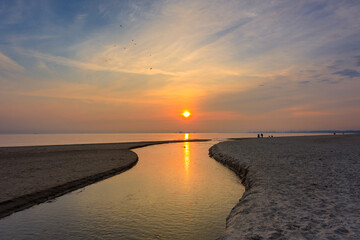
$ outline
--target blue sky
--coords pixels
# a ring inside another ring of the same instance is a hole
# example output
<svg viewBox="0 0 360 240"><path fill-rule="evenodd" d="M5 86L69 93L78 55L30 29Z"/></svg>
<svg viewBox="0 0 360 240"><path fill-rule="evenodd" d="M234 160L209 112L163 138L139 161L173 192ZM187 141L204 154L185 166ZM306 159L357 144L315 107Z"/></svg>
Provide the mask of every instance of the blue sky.
<svg viewBox="0 0 360 240"><path fill-rule="evenodd" d="M6 133L21 132L111 132L134 131L176 131L180 130L203 131L294 130L359 129L360 115L360 15L360 2L354 1L197 1L0 1L0 126L0 132ZM193 111L191 119L185 121L179 117L184 108Z"/></svg>

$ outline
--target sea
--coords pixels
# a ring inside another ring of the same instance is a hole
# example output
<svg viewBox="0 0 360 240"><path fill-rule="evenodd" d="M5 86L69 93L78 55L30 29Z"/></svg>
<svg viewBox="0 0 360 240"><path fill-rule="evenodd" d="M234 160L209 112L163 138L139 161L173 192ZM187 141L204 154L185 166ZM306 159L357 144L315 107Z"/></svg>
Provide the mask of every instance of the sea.
<svg viewBox="0 0 360 240"><path fill-rule="evenodd" d="M256 138L258 133L80 133L82 134L74 133L68 133L64 134L0 134L0 147L21 146L57 145L81 144L102 143L111 143L130 142L149 141L177 140L192 139L201 139L224 140L232 138ZM275 137L288 136L319 135L319 133L264 133L263 137L273 136ZM320 133L323 134L330 134L328 133Z"/></svg>
<svg viewBox="0 0 360 240"><path fill-rule="evenodd" d="M209 157L208 152L210 147L219 142L231 138L256 138L258 133L122 133L120 134L22 134L0 135L0 146L12 147L17 146L50 145L127 142L170 140L205 139L212 139L205 142L182 142L149 146L133 150L139 157L138 163L131 169L125 172L22 211L13 214L0 220L0 239L4 240L17 239L84 239L121 239L125 240L162 239L184 240L191 239L216 239L225 231L226 219L232 209L238 202L245 190L238 176L226 167ZM308 134L293 134L265 133L264 137L272 136L277 137L293 135L310 135Z"/></svg>

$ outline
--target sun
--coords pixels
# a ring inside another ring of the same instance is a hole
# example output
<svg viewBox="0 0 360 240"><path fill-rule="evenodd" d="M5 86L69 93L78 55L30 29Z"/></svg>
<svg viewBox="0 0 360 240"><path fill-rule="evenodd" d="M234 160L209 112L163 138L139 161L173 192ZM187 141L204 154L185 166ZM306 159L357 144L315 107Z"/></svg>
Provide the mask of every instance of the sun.
<svg viewBox="0 0 360 240"><path fill-rule="evenodd" d="M187 110L186 110L181 114L186 118L187 118L192 114Z"/></svg>

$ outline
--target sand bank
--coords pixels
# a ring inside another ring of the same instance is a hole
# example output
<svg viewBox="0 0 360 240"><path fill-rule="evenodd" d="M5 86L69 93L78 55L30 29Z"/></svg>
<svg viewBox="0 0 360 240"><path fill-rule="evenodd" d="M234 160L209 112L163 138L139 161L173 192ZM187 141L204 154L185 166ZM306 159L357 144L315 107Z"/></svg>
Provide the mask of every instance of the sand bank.
<svg viewBox="0 0 360 240"><path fill-rule="evenodd" d="M246 190L243 196L228 216L226 230L220 239L360 239L360 135L347 135L343 136L322 136L249 139L225 142L214 145L210 150L210 155L218 161L226 165L234 171L241 177Z"/></svg>
<svg viewBox="0 0 360 240"><path fill-rule="evenodd" d="M131 168L137 163L138 159L137 155L129 149L137 148L151 145L184 141L154 141L150 142L117 143L105 144L90 144L47 146L19 147L0 147L0 218L9 215L14 212L21 210L46 201L93 183L117 174ZM189 140L192 141L207 141L205 140Z"/></svg>

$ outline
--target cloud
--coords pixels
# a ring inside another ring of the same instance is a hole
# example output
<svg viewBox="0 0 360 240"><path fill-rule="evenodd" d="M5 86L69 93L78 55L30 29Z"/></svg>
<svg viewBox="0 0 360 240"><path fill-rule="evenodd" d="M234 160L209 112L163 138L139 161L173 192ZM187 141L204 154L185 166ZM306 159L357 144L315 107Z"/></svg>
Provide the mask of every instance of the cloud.
<svg viewBox="0 0 360 240"><path fill-rule="evenodd" d="M65 66L86 70L97 71L117 72L124 73L131 73L148 75L161 74L169 75L173 75L173 73L161 70L162 69L150 69L154 71L149 71L149 68L135 69L124 68L118 65L112 66L107 66L103 64L99 64L95 63L76 60L64 57L58 56L54 56L34 51L24 51L23 53L30 56L50 62L51 62ZM107 58L105 61L109 61Z"/></svg>
<svg viewBox="0 0 360 240"><path fill-rule="evenodd" d="M357 70L347 69L343 69L345 70L338 71L333 73L333 74L342 76L352 78L360 77L360 72L356 71Z"/></svg>
<svg viewBox="0 0 360 240"><path fill-rule="evenodd" d="M355 56L355 58L357 62L356 61L356 66L360 66L360 56Z"/></svg>
<svg viewBox="0 0 360 240"><path fill-rule="evenodd" d="M310 83L310 81L308 80L303 80L305 81L300 81L299 84L306 85Z"/></svg>
<svg viewBox="0 0 360 240"><path fill-rule="evenodd" d="M206 37L204 40L199 43L200 48L201 47L212 44L213 43L231 34L239 29L243 26L250 22L251 22L252 18L246 18L233 25L229 26L226 26L226 28L219 31Z"/></svg>
<svg viewBox="0 0 360 240"><path fill-rule="evenodd" d="M344 80L342 79L319 79L318 82L321 83L334 84L338 84L342 82Z"/></svg>
<svg viewBox="0 0 360 240"><path fill-rule="evenodd" d="M306 15L310 15L315 13L323 11L325 8L326 10L327 4L324 2L321 3L317 2L312 2L308 3L305 3L302 8L302 14Z"/></svg>
<svg viewBox="0 0 360 240"><path fill-rule="evenodd" d="M292 114L297 117L312 117L328 115L332 114L330 112L318 111L301 111L297 112L293 112Z"/></svg>
<svg viewBox="0 0 360 240"><path fill-rule="evenodd" d="M38 43L40 41L48 41L57 37L54 35L33 35L27 34L25 35L13 35L8 38L8 43L17 44L21 44L21 42L26 42L33 41Z"/></svg>
<svg viewBox="0 0 360 240"><path fill-rule="evenodd" d="M16 72L22 72L24 71L24 67L23 67L11 59L0 52L0 69L7 71Z"/></svg>
<svg viewBox="0 0 360 240"><path fill-rule="evenodd" d="M305 1L277 0L270 1L200 0L168 1L164 0L140 1L103 1L90 4L78 1L70 5L59 2L49 2L16 4L4 3L0 13L0 46L2 51L15 60L21 58L21 65L4 55L0 54L0 68L10 72L0 80L7 86L0 91L17 98L16 94L39 99L39 106L49 98L68 99L74 102L97 102L97 107L80 106L93 114L107 105L109 112L117 112L127 103L132 103L139 109L132 115L142 119L144 102L149 110L168 108L172 110L189 106L198 109L203 115L214 120L213 114L226 115L225 119L256 119L243 124L244 129L257 124L269 126L274 122L285 127L292 126L281 120L286 114L308 120L311 127L311 117L324 117L330 105L324 105L324 109L315 109L311 106L331 99L338 101L348 96L356 96L360 90L358 81L345 81L360 77L360 71L354 65L360 66L360 51L357 46L360 38L360 16L358 12L359 3L352 1L339 1L333 0L310 3ZM295 111L285 110L294 106L307 106ZM67 109L67 103L61 109Z"/></svg>
<svg viewBox="0 0 360 240"><path fill-rule="evenodd" d="M237 87L233 86L233 88L224 92L215 94L207 98L203 103L202 108L208 111L218 111L223 110L235 112L250 116L255 116L276 111L276 110L291 106L300 101L299 96L293 95L294 91L293 87L288 86L292 84L280 80L275 83L273 82L266 85L250 87L241 91L237 90Z"/></svg>

